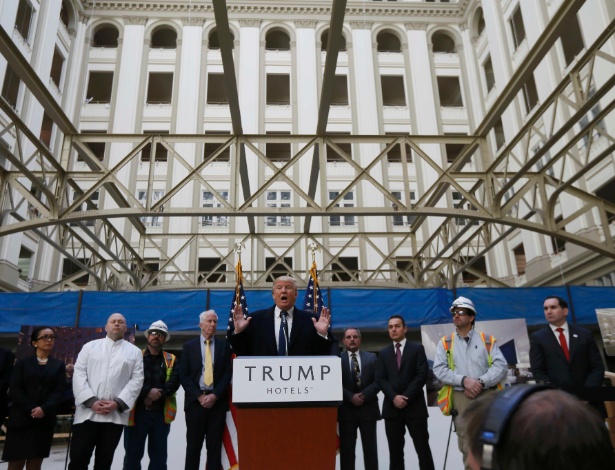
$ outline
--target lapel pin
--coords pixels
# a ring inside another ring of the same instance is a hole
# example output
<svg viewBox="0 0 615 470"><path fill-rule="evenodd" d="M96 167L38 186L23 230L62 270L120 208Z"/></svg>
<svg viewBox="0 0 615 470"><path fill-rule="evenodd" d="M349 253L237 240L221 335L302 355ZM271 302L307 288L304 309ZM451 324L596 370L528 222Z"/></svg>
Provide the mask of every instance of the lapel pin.
<svg viewBox="0 0 615 470"><path fill-rule="evenodd" d="M576 338L579 336L577 334L573 334L573 337Z"/></svg>

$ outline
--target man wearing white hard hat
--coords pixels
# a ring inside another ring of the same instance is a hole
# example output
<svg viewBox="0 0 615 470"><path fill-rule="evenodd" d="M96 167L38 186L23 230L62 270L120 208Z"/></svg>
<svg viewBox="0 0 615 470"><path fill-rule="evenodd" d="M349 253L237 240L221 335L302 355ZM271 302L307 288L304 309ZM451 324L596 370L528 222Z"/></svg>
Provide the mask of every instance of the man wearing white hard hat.
<svg viewBox="0 0 615 470"><path fill-rule="evenodd" d="M146 437L148 440L149 470L167 470L167 439L170 429L170 424L175 418L177 409L175 395L180 383L179 374L179 363L176 367L176 356L163 350L163 344L171 338L166 324L162 320L157 320L144 332L147 340L147 348L143 350L144 378L143 387L131 412L128 425L124 433L125 456L123 470L140 470L145 448Z"/></svg>
<svg viewBox="0 0 615 470"><path fill-rule="evenodd" d="M496 342L494 337L474 329L476 309L472 301L464 297L458 297L450 308L456 330L450 335L443 337L438 343L433 368L434 375L444 384L444 389L450 392L444 400L439 395L439 404L443 412L453 415L457 435L459 448L463 455L465 467L470 468L467 463L467 452L464 444L465 428L463 421L458 419L474 399L495 390L503 388L503 383L507 374L507 363Z"/></svg>

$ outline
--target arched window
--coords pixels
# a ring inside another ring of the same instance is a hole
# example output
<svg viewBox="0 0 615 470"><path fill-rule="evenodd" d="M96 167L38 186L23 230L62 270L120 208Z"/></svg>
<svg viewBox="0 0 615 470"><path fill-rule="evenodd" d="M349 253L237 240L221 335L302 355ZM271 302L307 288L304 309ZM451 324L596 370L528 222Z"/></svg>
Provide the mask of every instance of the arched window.
<svg viewBox="0 0 615 470"><path fill-rule="evenodd" d="M94 47L99 47L118 48L118 41L119 33L118 29L114 26L107 24L97 28L93 36L92 45Z"/></svg>
<svg viewBox="0 0 615 470"><path fill-rule="evenodd" d="M392 33L387 31L383 31L378 34L377 39L377 48L378 52L401 52L401 43L399 39L396 35Z"/></svg>
<svg viewBox="0 0 615 470"><path fill-rule="evenodd" d="M455 47L456 49L455 41L447 33L441 32L437 32L432 36L433 52L438 53L456 53Z"/></svg>
<svg viewBox="0 0 615 470"><path fill-rule="evenodd" d="M290 50L290 38L287 33L279 30L274 30L267 33L266 38L266 50Z"/></svg>
<svg viewBox="0 0 615 470"><path fill-rule="evenodd" d="M483 32L485 28L485 22L482 8L478 8L475 15L474 25L475 25L477 35L480 36Z"/></svg>
<svg viewBox="0 0 615 470"><path fill-rule="evenodd" d="M177 34L175 30L171 28L163 27L154 31L151 38L151 43L150 47L156 49L175 49L177 44Z"/></svg>
<svg viewBox="0 0 615 470"><path fill-rule="evenodd" d="M208 41L208 48L211 49L220 49L220 45L217 30L215 29L210 33ZM234 36L232 32L230 32L232 41L232 49L234 49Z"/></svg>
<svg viewBox="0 0 615 470"><path fill-rule="evenodd" d="M329 30L327 30L322 33L321 38L321 49L322 51L326 51L329 37ZM345 37L341 34L341 41L339 49L339 51L345 51L347 50L346 41Z"/></svg>

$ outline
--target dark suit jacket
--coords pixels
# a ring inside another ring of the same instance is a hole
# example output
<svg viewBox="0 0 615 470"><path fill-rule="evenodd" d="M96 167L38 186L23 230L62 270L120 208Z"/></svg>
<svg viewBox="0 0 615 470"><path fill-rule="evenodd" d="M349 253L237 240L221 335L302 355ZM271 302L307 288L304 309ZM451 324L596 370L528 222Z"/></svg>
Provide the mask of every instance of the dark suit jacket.
<svg viewBox="0 0 615 470"><path fill-rule="evenodd" d="M378 358L376 372L376 379L385 397L381 416L386 419L394 418L401 414L411 418L428 417L425 395L423 389L426 383L428 374L428 365L423 345L407 341L402 355L401 368L398 370L394 348L392 343L380 351ZM399 409L394 406L393 400L396 395L402 395L408 397L408 405L403 409Z"/></svg>
<svg viewBox="0 0 615 470"><path fill-rule="evenodd" d="M362 406L356 407L351 400L355 393L353 376L347 351L343 351L341 359L342 366L343 401L338 410L338 421L351 420L358 416L360 420L372 421L376 421L381 419L377 395L380 390L379 386L375 379L375 374L377 357L374 353L359 351L361 375L361 383L360 392L363 393L365 400Z"/></svg>
<svg viewBox="0 0 615 470"><path fill-rule="evenodd" d="M63 361L50 357L45 367L39 366L36 356L29 356L16 362L11 377L9 387L9 398L11 402L8 427L25 427L31 425L34 420L31 416L32 409L40 406L46 414L42 420L54 421L56 416L56 408L62 400L64 390L66 386L65 365Z"/></svg>
<svg viewBox="0 0 615 470"><path fill-rule="evenodd" d="M275 305L268 309L256 311L248 316L252 318L249 325L242 333L233 335L229 338L234 352L239 356L245 355L252 356L277 356L276 336L274 314ZM293 313L292 327L290 333L288 352L288 356L317 355L330 355L333 339L330 331L326 340L317 333L311 318L318 320L318 316L306 311L302 311L295 307Z"/></svg>
<svg viewBox="0 0 615 470"><path fill-rule="evenodd" d="M550 327L543 328L530 336L530 360L533 376L538 381L551 383L558 387L566 389L572 389L580 387L597 387L603 384L605 368L599 351L594 340L592 332L574 325L568 324L569 330L569 344L570 362L568 362L558 341Z"/></svg>
<svg viewBox="0 0 615 470"><path fill-rule="evenodd" d="M186 410L202 393L199 381L203 371L204 359L202 355L200 342L202 337L199 334L199 337L184 344L180 364L180 382L185 392L185 396L184 409ZM230 384L232 375L231 354L229 346L227 341L219 338L214 338L214 373L213 394L217 396L217 401L228 410L228 388Z"/></svg>

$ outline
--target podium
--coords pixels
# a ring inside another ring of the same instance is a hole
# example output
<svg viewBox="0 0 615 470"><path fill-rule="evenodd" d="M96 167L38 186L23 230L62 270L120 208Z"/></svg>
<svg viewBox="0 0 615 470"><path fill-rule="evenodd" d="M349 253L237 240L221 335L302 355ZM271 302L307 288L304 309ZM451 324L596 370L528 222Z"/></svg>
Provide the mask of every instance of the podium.
<svg viewBox="0 0 615 470"><path fill-rule="evenodd" d="M233 360L233 402L237 408L236 424L238 439L239 465L242 470L314 470L334 470L336 463L336 450L338 446L337 425L337 408L342 400L341 359L335 356L287 357L238 357Z"/></svg>

